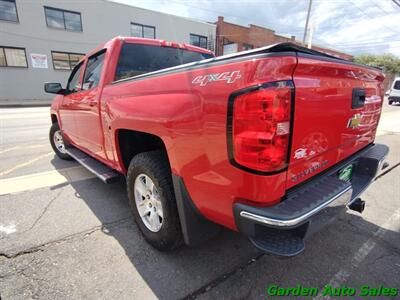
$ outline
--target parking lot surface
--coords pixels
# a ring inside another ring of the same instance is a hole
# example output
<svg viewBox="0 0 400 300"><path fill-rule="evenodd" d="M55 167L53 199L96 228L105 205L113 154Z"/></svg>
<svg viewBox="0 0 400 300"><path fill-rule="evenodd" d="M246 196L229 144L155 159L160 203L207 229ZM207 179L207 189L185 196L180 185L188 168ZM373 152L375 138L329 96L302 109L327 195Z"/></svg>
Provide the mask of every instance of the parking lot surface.
<svg viewBox="0 0 400 300"><path fill-rule="evenodd" d="M183 247L173 253L161 253L149 246L143 239L132 220L127 199L124 180L107 186L73 161L62 161L54 155L48 141L48 131L50 124L49 107L0 109L0 289L1 299L173 299L264 299L268 297L266 289L271 284L287 287L301 286L322 288L326 285L356 287L367 284L371 287L400 287L400 107L385 104L376 142L387 144L391 150L388 159L389 165L362 196L367 204L364 213L346 212L306 242L306 250L295 258L283 259L262 253L255 249L248 240L236 233L226 230L212 240L193 248ZM362 299L378 299L371 296Z"/></svg>

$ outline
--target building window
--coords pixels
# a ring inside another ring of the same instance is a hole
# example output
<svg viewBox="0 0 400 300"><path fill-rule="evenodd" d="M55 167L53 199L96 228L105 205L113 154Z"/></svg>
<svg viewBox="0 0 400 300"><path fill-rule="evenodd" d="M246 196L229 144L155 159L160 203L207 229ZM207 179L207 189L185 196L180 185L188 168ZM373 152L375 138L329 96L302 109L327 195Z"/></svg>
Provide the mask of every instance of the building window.
<svg viewBox="0 0 400 300"><path fill-rule="evenodd" d="M52 56L53 66L55 70L72 70L77 63L84 57L84 54L75 53L61 52L57 52L53 51L51 52Z"/></svg>
<svg viewBox="0 0 400 300"><path fill-rule="evenodd" d="M15 0L0 0L0 20L15 22L18 22L18 16L17 11L16 4Z"/></svg>
<svg viewBox="0 0 400 300"><path fill-rule="evenodd" d="M230 42L226 44L224 44L222 52L223 55L228 54L230 54L238 52L238 45L239 44Z"/></svg>
<svg viewBox="0 0 400 300"><path fill-rule="evenodd" d="M205 36L198 35L194 34L190 34L190 44L196 46L207 49L207 37Z"/></svg>
<svg viewBox="0 0 400 300"><path fill-rule="evenodd" d="M254 48L254 46L250 44L244 43L243 46L243 51L250 50Z"/></svg>
<svg viewBox="0 0 400 300"><path fill-rule="evenodd" d="M26 53L24 48L4 47L0 47L0 67L20 67L27 68L28 66L26 57Z"/></svg>
<svg viewBox="0 0 400 300"><path fill-rule="evenodd" d="M146 38L155 39L155 27L153 26L144 25L136 23L131 23L131 36L135 37Z"/></svg>
<svg viewBox="0 0 400 300"><path fill-rule="evenodd" d="M47 7L44 7L45 11L46 23L48 27L67 30L76 31L82 31L82 23L81 14L78 12L69 11L65 10Z"/></svg>

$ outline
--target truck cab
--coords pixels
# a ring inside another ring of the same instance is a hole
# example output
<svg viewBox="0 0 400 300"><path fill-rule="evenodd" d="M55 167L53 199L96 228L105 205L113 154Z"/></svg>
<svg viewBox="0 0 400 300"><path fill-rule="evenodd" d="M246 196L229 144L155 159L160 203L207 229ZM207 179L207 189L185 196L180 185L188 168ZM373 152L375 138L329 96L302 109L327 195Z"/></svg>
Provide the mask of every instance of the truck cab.
<svg viewBox="0 0 400 300"><path fill-rule="evenodd" d="M107 164L114 157L103 144L112 137L107 137L108 129L103 127L101 112L101 105L107 105L101 102L101 95L104 87L114 82L127 78L181 65L214 57L212 51L190 45L181 44L159 40L128 37L117 37L91 51L75 66L70 75L64 90L59 83L48 83L45 91L58 94L52 106L53 115L56 115L64 136L70 143L77 144L97 159Z"/></svg>

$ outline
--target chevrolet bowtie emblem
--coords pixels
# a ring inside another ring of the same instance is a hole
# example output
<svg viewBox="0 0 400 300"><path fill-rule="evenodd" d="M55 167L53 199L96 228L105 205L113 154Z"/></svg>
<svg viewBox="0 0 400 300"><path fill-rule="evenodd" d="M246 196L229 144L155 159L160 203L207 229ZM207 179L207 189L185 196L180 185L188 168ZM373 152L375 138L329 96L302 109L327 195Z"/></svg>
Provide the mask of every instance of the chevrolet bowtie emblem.
<svg viewBox="0 0 400 300"><path fill-rule="evenodd" d="M362 118L362 115L358 113L359 114L356 114L348 120L347 127L352 129L356 129L360 126Z"/></svg>

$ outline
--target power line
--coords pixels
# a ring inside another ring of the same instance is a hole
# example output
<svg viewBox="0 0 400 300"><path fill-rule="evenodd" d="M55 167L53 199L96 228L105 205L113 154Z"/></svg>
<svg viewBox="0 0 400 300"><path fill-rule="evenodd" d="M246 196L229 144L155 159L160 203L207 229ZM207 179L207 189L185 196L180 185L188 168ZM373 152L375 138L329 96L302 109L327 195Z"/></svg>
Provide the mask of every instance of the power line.
<svg viewBox="0 0 400 300"><path fill-rule="evenodd" d="M382 43L393 42L400 41L398 40L391 39L387 41L377 41L376 39L370 40L372 39L368 39L366 40L360 40L356 42L340 42L332 43L330 44L336 45L349 46L354 45L367 44ZM326 42L325 40L319 39L321 41ZM316 39L318 39L317 37Z"/></svg>
<svg viewBox="0 0 400 300"><path fill-rule="evenodd" d="M393 3L399 7L400 7L400 1L398 0L392 0Z"/></svg>
<svg viewBox="0 0 400 300"><path fill-rule="evenodd" d="M321 42L329 47L333 48L341 46L347 46L350 48L360 46L361 48L364 44L374 45L377 43L381 44L386 42L383 41L379 42L375 42L375 40L363 40L358 42L350 43L329 43L315 36L314 39ZM181 2L176 0L170 0L179 5L199 9L205 11L211 12L218 15L223 15L245 20L247 24L250 21L246 17L238 15L232 14L227 14L221 11L211 9L190 4ZM299 35L305 32L299 28L301 27L296 27L296 30L289 30L282 32L277 31L279 36L283 34L288 35ZM375 18L371 16L359 7L351 0L356 8L363 14L367 16L367 17L371 19ZM382 26L386 28L395 34L398 34L398 32L382 24ZM387 13L387 12L375 4L375 8L376 7ZM360 22L353 20L352 24ZM276 26L271 26L267 25L267 27L274 27ZM230 35L224 35L227 37ZM235 36L234 34L229 36ZM395 0L399 2L400 0Z"/></svg>
<svg viewBox="0 0 400 300"><path fill-rule="evenodd" d="M386 14L391 15L389 14L397 13L395 12L389 12L384 9L380 6L375 3L374 1L370 0L371 3L376 7L382 11ZM382 4L382 1L381 2Z"/></svg>
<svg viewBox="0 0 400 300"><path fill-rule="evenodd" d="M372 17L368 14L362 9L355 4L353 0L349 0L353 3L354 7L355 7L362 13L368 17L372 19L375 17ZM399 33L398 31L394 31L393 28L387 27L386 25L382 24L380 24L384 27L393 32L398 34ZM394 0L393 0L391 1L396 1Z"/></svg>
<svg viewBox="0 0 400 300"><path fill-rule="evenodd" d="M186 3L183 3L179 1L175 0L171 0L171 2L183 6L197 9L214 13L214 14L219 15L230 17L232 17L246 21L246 25L251 24L251 19L250 19L246 17L230 13L228 14L224 12L206 8ZM289 33L285 33L287 32L285 31L280 30L281 34L291 34L289 35L304 33L303 28L295 26L289 26L285 23L285 29L289 27L297 29L293 30L288 29ZM265 24L267 25L261 25L264 26L268 29L272 30L277 33L276 29L270 29L276 27L271 25Z"/></svg>
<svg viewBox="0 0 400 300"><path fill-rule="evenodd" d="M363 41L352 43L335 43L335 45L346 46L362 45L379 44L383 44L391 42L400 42L400 40L396 39L398 40L382 41L378 41L374 40L368 41L361 42Z"/></svg>

